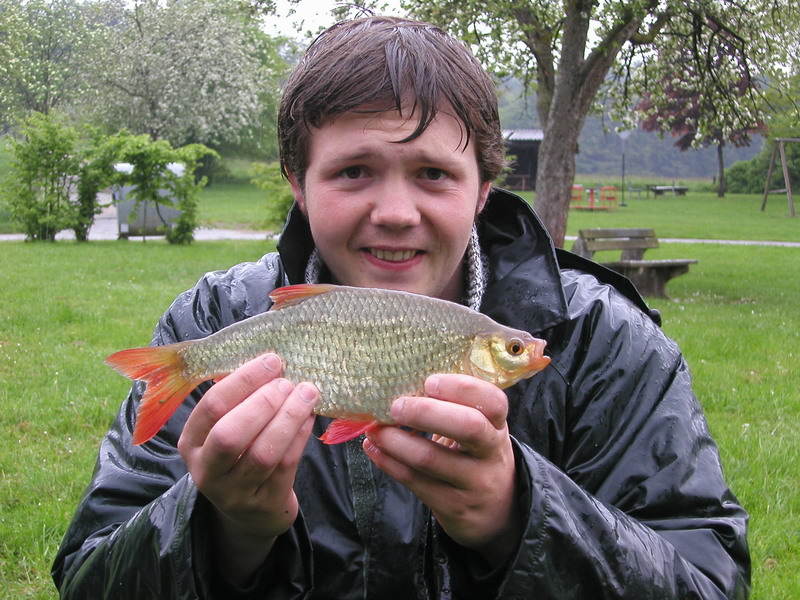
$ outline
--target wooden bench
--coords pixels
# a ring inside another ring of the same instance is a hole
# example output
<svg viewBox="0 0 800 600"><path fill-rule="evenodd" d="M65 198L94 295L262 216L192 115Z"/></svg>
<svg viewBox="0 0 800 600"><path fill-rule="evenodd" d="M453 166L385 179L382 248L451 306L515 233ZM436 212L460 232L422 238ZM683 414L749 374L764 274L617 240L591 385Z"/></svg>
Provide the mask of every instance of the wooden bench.
<svg viewBox="0 0 800 600"><path fill-rule="evenodd" d="M667 298L665 288L668 281L674 277L688 272L690 265L699 262L694 259L678 259L644 260L644 251L659 246L654 230L649 228L617 229L595 228L597 229L581 229L571 251L590 260L596 251L611 250L622 250L620 260L601 264L623 275L632 281L642 295Z"/></svg>

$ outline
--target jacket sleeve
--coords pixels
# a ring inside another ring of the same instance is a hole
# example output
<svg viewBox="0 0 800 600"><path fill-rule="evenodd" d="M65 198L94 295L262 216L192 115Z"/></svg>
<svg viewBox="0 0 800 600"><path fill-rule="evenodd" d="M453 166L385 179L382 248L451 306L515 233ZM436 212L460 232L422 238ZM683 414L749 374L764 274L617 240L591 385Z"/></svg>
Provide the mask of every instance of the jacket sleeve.
<svg viewBox="0 0 800 600"><path fill-rule="evenodd" d="M746 542L747 516L724 481L718 454L693 391L687 367L676 346L640 311L621 300L613 297L593 303L569 324L553 334L553 371L538 384L531 384L523 401L533 407L527 417L549 423L537 429L530 424L513 426L526 522L519 546L501 587L500 598L708 599L747 598L749 587L749 555ZM534 430L547 440L535 439Z"/></svg>
<svg viewBox="0 0 800 600"><path fill-rule="evenodd" d="M136 410L144 385L136 382L101 444L92 480L80 502L54 562L52 574L62 598L148 599L243 598L256 593L259 598L282 599L301 598L310 578L310 543L301 517L296 522L294 528L279 539L251 589L237 590L230 587L214 570L214 551L209 532L210 507L195 486L177 450L177 441L187 417L207 386L196 389L154 439L138 447L131 442ZM232 318L223 306L230 301L224 286L211 285L207 277L192 290L178 298L159 323L152 343L160 345L203 336Z"/></svg>

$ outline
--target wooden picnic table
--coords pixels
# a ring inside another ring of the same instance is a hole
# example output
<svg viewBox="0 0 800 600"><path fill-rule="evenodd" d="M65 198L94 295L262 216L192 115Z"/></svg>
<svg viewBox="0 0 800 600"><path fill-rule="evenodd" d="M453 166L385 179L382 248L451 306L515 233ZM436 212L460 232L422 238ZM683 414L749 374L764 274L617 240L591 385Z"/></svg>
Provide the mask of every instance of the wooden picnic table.
<svg viewBox="0 0 800 600"><path fill-rule="evenodd" d="M688 190L688 187L684 186L666 185L656 185L652 186L648 186L648 190L653 192L655 196L663 195L667 192L671 192L676 195L684 196Z"/></svg>
<svg viewBox="0 0 800 600"><path fill-rule="evenodd" d="M590 187L585 189L582 185L577 184L572 186L572 191L570 209L589 211L611 211L617 209L617 188L614 186L602 186ZM587 196L584 200L584 190Z"/></svg>

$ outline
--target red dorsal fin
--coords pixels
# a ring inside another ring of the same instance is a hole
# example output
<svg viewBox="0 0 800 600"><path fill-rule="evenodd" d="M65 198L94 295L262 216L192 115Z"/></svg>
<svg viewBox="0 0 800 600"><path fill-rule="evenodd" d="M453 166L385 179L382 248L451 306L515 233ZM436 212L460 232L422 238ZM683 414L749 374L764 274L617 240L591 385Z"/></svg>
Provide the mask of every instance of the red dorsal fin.
<svg viewBox="0 0 800 600"><path fill-rule="evenodd" d="M281 287L274 290L269 294L274 303L270 310L279 310L299 303L311 297L330 292L338 287L331 284L299 284Z"/></svg>

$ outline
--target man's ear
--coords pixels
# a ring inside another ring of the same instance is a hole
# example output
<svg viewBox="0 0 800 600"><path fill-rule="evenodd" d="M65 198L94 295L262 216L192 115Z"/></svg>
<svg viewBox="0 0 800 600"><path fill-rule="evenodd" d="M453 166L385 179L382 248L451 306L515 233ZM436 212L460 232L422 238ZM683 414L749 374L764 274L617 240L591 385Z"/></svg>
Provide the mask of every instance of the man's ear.
<svg viewBox="0 0 800 600"><path fill-rule="evenodd" d="M481 213L485 206L488 200L488 196L491 192L492 182L490 181L486 181L481 183L478 201L476 209L476 216Z"/></svg>
<svg viewBox="0 0 800 600"><path fill-rule="evenodd" d="M307 215L304 191L297 178L292 172L288 172L288 178L292 191L293 195L298 206L302 213Z"/></svg>

